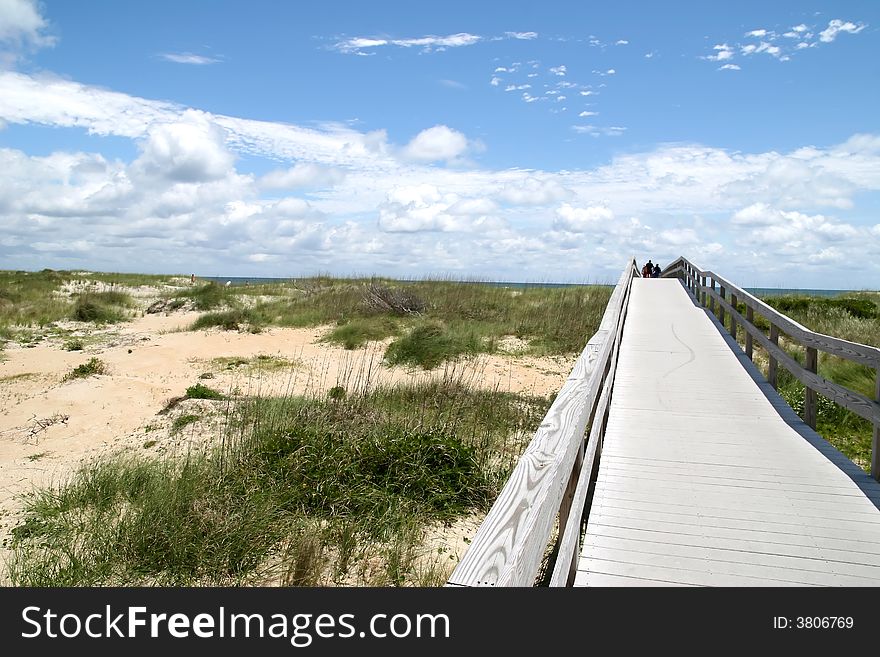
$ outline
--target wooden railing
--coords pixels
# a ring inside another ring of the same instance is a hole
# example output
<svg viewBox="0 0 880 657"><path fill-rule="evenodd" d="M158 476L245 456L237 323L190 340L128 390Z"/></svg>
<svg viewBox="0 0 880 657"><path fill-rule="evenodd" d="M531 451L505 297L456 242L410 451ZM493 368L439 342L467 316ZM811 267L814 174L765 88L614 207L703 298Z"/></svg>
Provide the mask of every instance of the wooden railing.
<svg viewBox="0 0 880 657"><path fill-rule="evenodd" d="M683 257L670 264L661 274L665 277L678 276L697 301L714 313L718 304L717 316L721 324L726 327L729 318L729 330L733 338L737 337L738 327L745 329L744 349L747 356L752 359L754 341L765 349L769 358L767 381L776 389L778 368L780 364L805 386L804 413L803 419L811 428L816 429L818 393L869 421L873 426L871 461L871 476L880 482L880 349L818 333L806 328L712 271L703 271ZM818 374L818 355L819 351L867 366L875 370L875 400L831 381ZM805 349L804 366L779 345L779 339L782 334ZM769 337L754 324L756 312L769 323ZM746 311L745 318L738 310L738 304L744 304Z"/></svg>
<svg viewBox="0 0 880 657"><path fill-rule="evenodd" d="M590 339L528 446L448 582L448 586L534 586L558 518L555 566L549 581L551 586L566 586L572 583L576 569L587 502L595 481L624 320L626 315L633 278L640 275L634 260L629 260L610 298L598 330Z"/></svg>

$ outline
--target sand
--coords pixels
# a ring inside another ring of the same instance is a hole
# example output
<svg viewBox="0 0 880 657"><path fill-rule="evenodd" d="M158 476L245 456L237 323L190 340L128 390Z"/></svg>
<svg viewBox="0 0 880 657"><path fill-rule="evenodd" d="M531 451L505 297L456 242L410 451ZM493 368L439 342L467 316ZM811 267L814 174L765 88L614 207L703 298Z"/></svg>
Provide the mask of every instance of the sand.
<svg viewBox="0 0 880 657"><path fill-rule="evenodd" d="M560 390L575 358L537 358L520 355L522 344L512 337L501 342L507 353L465 359L447 367L429 372L381 364L386 341L349 351L320 340L332 327L299 329L269 328L257 334L211 330L194 332L185 330L199 314L192 311L142 316L111 328L97 330L84 324L70 323L68 327L84 335L86 346L83 351L65 351L62 339L47 339L30 348L8 344L0 362L0 542L4 542L21 516L22 496L38 486L61 482L83 461L118 451L147 454L186 449L190 441L206 442L220 434L222 404L188 399L167 413L161 413L171 399L184 395L187 387L200 382L227 394L325 394L331 387L418 380L452 374L481 387L546 396ZM65 381L63 376L92 357L100 358L107 366L106 374ZM186 413L197 414L205 419L176 432L171 429L173 419ZM254 366L258 355L268 367ZM0 561L9 553L0 547Z"/></svg>

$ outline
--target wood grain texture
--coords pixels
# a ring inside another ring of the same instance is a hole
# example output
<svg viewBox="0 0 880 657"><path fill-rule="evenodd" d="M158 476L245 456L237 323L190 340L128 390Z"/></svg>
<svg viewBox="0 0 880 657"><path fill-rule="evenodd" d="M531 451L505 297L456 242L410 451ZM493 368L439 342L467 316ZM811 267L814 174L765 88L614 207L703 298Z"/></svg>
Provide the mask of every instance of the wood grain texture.
<svg viewBox="0 0 880 657"><path fill-rule="evenodd" d="M592 337L578 359L572 371L514 470L477 532L469 548L450 577L448 584L467 586L531 586L534 582L578 454L584 440L585 429L597 401L609 358L613 350L618 324L632 279L639 274L633 259L623 272L611 296L598 331Z"/></svg>

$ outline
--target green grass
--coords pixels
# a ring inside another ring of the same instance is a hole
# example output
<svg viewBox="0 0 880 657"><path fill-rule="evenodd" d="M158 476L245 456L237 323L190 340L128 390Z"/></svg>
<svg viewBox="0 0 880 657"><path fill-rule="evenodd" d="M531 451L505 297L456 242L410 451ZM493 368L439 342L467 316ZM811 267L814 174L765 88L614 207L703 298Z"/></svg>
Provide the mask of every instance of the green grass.
<svg viewBox="0 0 880 657"><path fill-rule="evenodd" d="M261 324L252 311L244 309L234 309L225 311L208 313L201 316L191 325L190 330L197 330L218 327L226 331L240 330L246 326L257 328Z"/></svg>
<svg viewBox="0 0 880 657"><path fill-rule="evenodd" d="M385 357L390 364L412 365L428 369L433 369L445 361L453 360L463 355L473 355L485 350L481 334L476 330L459 325L451 328L440 322L429 320L415 326L409 333L397 339L388 347Z"/></svg>
<svg viewBox="0 0 880 657"><path fill-rule="evenodd" d="M132 305L132 300L129 294L118 291L105 291L107 292L87 293L79 295L74 303L71 313L71 318L78 321L102 324L118 322L128 318L124 310Z"/></svg>
<svg viewBox="0 0 880 657"><path fill-rule="evenodd" d="M192 414L185 414L177 417L173 422L171 428L171 433L177 433L187 426L194 423L198 422L202 419L200 415Z"/></svg>
<svg viewBox="0 0 880 657"><path fill-rule="evenodd" d="M175 585L260 583L267 577L285 584L312 585L325 581L394 585L442 580L442 574L427 575L419 562L425 530L435 522L449 522L476 509L485 510L497 494L525 440L546 412L547 400L472 389L449 378L432 384L375 389L334 400L297 397L242 400L231 416L220 445L213 453L190 453L178 459L121 456L84 465L67 483L38 491L28 499L23 520L13 529L12 553L6 571L14 585L61 586L149 584Z"/></svg>
<svg viewBox="0 0 880 657"><path fill-rule="evenodd" d="M880 295L872 293L856 293L833 298L792 295L778 297L768 296L765 301L799 323L817 332L872 346L880 346ZM817 432L848 457L867 471L870 467L872 428L869 422L819 395L817 410ZM874 398L875 376L874 371L866 366L819 352L818 374L836 383L870 398ZM800 416L804 416L804 386L781 366L778 372L778 391ZM783 339L783 344L790 355L803 365L804 359L804 348ZM767 333L770 325L765 321L755 323ZM766 358L763 366L766 374Z"/></svg>
<svg viewBox="0 0 880 657"><path fill-rule="evenodd" d="M203 285L180 291L175 296L180 299L190 299L195 309L201 311L205 311L223 307L236 305L235 299L236 293L236 289L222 286L212 282Z"/></svg>
<svg viewBox="0 0 880 657"><path fill-rule="evenodd" d="M395 319L385 316L377 316L375 317L355 318L338 326L322 339L324 341L339 344L350 350L358 348L370 341L378 341L397 334L399 330L399 324Z"/></svg>
<svg viewBox="0 0 880 657"><path fill-rule="evenodd" d="M227 397L218 391L200 383L196 383L186 389L186 398L193 399L223 400Z"/></svg>
<svg viewBox="0 0 880 657"><path fill-rule="evenodd" d="M106 366L104 362L94 356L88 361L76 367L64 376L63 381L67 381L79 378L86 378L91 376L105 374L106 372Z"/></svg>
<svg viewBox="0 0 880 657"><path fill-rule="evenodd" d="M68 351L81 351L84 349L85 345L83 340L78 338L73 338L64 342L63 348Z"/></svg>

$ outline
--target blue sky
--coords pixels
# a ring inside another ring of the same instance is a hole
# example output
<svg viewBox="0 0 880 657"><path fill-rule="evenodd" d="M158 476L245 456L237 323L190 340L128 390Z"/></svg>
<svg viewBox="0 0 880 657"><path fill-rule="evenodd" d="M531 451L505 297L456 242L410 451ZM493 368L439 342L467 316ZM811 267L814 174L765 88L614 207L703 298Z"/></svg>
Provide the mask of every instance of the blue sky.
<svg viewBox="0 0 880 657"><path fill-rule="evenodd" d="M0 0L0 169L0 260L2 268L68 268L254 276L300 276L320 272L411 277L429 275L516 281L613 281L629 256L667 262L681 254L750 286L880 288L880 48L880 4L873 2L525 2L481 3L325 2L318 8L290 2L156 1L144 3Z"/></svg>

